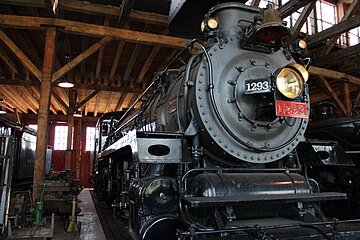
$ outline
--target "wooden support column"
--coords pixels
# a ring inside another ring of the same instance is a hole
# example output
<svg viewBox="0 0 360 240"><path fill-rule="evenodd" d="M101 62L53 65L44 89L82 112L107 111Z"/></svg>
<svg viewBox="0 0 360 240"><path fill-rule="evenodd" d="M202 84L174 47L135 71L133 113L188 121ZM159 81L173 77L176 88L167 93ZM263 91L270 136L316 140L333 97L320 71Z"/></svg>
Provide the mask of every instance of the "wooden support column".
<svg viewBox="0 0 360 240"><path fill-rule="evenodd" d="M260 2L260 0L252 0L251 5L257 7L259 6Z"/></svg>
<svg viewBox="0 0 360 240"><path fill-rule="evenodd" d="M67 120L68 125L67 142L67 146L65 160L65 170L71 170L72 151L74 151L71 149L72 143L72 132L74 125L74 115L73 117L76 99L76 94L75 90L71 89L69 91L69 107L67 116L68 122Z"/></svg>
<svg viewBox="0 0 360 240"><path fill-rule="evenodd" d="M44 56L43 67L41 76L40 99L39 103L38 120L38 125L36 147L36 153L34 167L33 201L40 197L39 187L38 183L44 182L45 170L45 166L46 154L48 139L48 115L50 103L50 99L51 79L53 70L55 53L56 33L56 27L48 27L47 29L45 43Z"/></svg>
<svg viewBox="0 0 360 240"><path fill-rule="evenodd" d="M349 84L347 80L348 79L343 79L343 81L340 81L340 88L342 91L340 93L341 99L344 104L347 113L346 114L349 118L351 115L351 104L350 95Z"/></svg>
<svg viewBox="0 0 360 240"><path fill-rule="evenodd" d="M83 137L82 130L82 118L78 118L78 122L77 140L74 145L74 146L76 158L76 179L80 179L81 168L82 148L82 135Z"/></svg>

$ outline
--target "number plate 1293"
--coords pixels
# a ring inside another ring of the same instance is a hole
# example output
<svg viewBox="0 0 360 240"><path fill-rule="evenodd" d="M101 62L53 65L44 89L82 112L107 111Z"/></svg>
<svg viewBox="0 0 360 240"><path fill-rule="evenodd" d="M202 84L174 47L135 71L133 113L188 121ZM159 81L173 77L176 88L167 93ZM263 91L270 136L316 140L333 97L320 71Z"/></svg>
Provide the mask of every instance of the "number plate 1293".
<svg viewBox="0 0 360 240"><path fill-rule="evenodd" d="M307 112L307 107L305 103L292 102L284 101L276 101L276 115L279 116L289 117L300 118L306 118L308 117Z"/></svg>
<svg viewBox="0 0 360 240"><path fill-rule="evenodd" d="M245 94L249 94L264 93L269 92L271 91L271 87L270 80L268 79L255 79L253 80L246 80L245 83Z"/></svg>

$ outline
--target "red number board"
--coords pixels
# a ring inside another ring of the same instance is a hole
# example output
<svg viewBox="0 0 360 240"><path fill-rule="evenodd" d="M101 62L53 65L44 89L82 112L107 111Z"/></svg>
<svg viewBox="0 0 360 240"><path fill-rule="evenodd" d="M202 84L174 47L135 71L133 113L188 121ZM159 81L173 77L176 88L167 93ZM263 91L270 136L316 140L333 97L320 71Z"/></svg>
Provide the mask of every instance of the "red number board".
<svg viewBox="0 0 360 240"><path fill-rule="evenodd" d="M284 101L276 101L276 115L279 116L289 117L300 118L308 118L307 111L307 107L305 103L292 102Z"/></svg>

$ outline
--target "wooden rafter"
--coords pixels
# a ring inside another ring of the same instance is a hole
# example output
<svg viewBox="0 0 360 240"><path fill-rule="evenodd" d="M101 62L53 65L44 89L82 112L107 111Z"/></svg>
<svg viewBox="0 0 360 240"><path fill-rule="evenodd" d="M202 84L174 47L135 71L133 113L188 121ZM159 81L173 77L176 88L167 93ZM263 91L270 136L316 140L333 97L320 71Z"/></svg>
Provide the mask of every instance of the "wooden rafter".
<svg viewBox="0 0 360 240"><path fill-rule="evenodd" d="M336 93L332 88L325 78L325 77L322 76L320 75L318 76L318 80L320 84L320 85L323 89L334 101L337 107L338 107L342 114L346 116L347 114L347 113L346 109L344 105L339 98Z"/></svg>
<svg viewBox="0 0 360 240"><path fill-rule="evenodd" d="M13 39L16 39L17 45L20 46L26 47L26 49L23 49L26 54L31 61L40 69L42 65L42 60L40 56L41 55L38 48L37 48L31 35L27 30L23 30L21 31L14 29L11 33ZM4 7L9 14L17 15L11 7L6 5ZM36 17L40 16L36 8L31 8L31 14Z"/></svg>
<svg viewBox="0 0 360 240"><path fill-rule="evenodd" d="M79 103L75 106L75 110L76 110L80 108L89 101L96 95L100 92L100 90L96 90L94 91Z"/></svg>
<svg viewBox="0 0 360 240"><path fill-rule="evenodd" d="M15 89L17 89L18 93L21 93L21 95L25 100L30 107L32 108L30 108L36 115L39 107L39 104L37 100L36 100L32 94L26 87L19 86Z"/></svg>
<svg viewBox="0 0 360 240"><path fill-rule="evenodd" d="M109 110L109 108L113 98L113 92L110 92L110 96L109 97L105 108L104 113L107 113Z"/></svg>
<svg viewBox="0 0 360 240"><path fill-rule="evenodd" d="M97 94L96 101L94 115L94 117L97 117L98 111L98 107L100 102L101 96L101 92L100 92Z"/></svg>
<svg viewBox="0 0 360 240"><path fill-rule="evenodd" d="M35 101L35 104L32 100L34 99L29 98L29 96L25 93L23 93L21 89L22 87L20 86L15 87L17 88L13 88L5 87L9 93L10 94L13 96L16 96L16 101L20 103L35 114L39 113L38 112L38 105Z"/></svg>
<svg viewBox="0 0 360 240"><path fill-rule="evenodd" d="M100 48L105 45L112 40L112 38L107 36L105 37L104 37L99 41L94 44L86 50L80 54L75 58L69 62L60 69L53 74L52 77L52 82L53 82L60 78L70 71L79 64L81 63L81 61L87 58L96 52Z"/></svg>
<svg viewBox="0 0 360 240"><path fill-rule="evenodd" d="M144 81L145 74L146 74L151 64L161 48L160 46L154 46L151 52L147 58L146 57L146 61L143 66L139 74L137 80L136 78L136 83L140 83ZM166 34L168 30L166 28L162 33L162 34Z"/></svg>
<svg viewBox="0 0 360 240"><path fill-rule="evenodd" d="M23 105L19 102L18 101L14 101L12 100L14 95L7 90L5 86L2 85L0 86L1 92L6 98L6 101L10 103L12 105L17 109L23 113L27 113L27 110L24 105Z"/></svg>
<svg viewBox="0 0 360 240"><path fill-rule="evenodd" d="M21 122L21 121L18 110L16 108L12 109L14 110L15 116L18 124L22 125Z"/></svg>
<svg viewBox="0 0 360 240"><path fill-rule="evenodd" d="M89 102L88 100L85 104L84 111L84 115L87 116L88 114L88 102ZM85 94L88 94L88 90L85 90Z"/></svg>
<svg viewBox="0 0 360 240"><path fill-rule="evenodd" d="M124 44L123 40L122 42L121 40L118 44L117 48L113 62L110 73L109 80L109 84L113 81L115 76L118 65L120 58L121 54Z"/></svg>
<svg viewBox="0 0 360 240"><path fill-rule="evenodd" d="M9 48L19 59L24 65L37 79L41 80L41 73L40 71L31 61L17 46L6 34L5 32L0 29L0 38Z"/></svg>
<svg viewBox="0 0 360 240"><path fill-rule="evenodd" d="M136 83L139 83L143 81L146 73L151 65L151 64L156 56L160 49L160 47L159 46L155 46L152 50L152 51L147 58L146 61L141 70L136 81Z"/></svg>
<svg viewBox="0 0 360 240"><path fill-rule="evenodd" d="M104 53L104 49L105 45L104 45L99 49L97 63L96 67L95 78L98 79L99 79L100 75L101 68L102 66L102 62ZM109 18L107 17L105 17L104 22L104 26L109 26Z"/></svg>
<svg viewBox="0 0 360 240"><path fill-rule="evenodd" d="M336 43L336 42L340 35L336 35L327 42L326 46L323 50L321 54L321 55L325 55L329 54L331 50L332 50ZM354 9L357 8L358 4L359 4L358 0L353 0L353 1L349 8L341 20L342 23L351 17Z"/></svg>
<svg viewBox="0 0 360 240"><path fill-rule="evenodd" d="M121 0L120 7L119 18L118 22L119 26L124 26L128 19L131 11L133 7L135 0L123 0L122 2Z"/></svg>
<svg viewBox="0 0 360 240"><path fill-rule="evenodd" d="M12 60L11 59L4 51L4 50L0 48L0 59L4 60L3 61L9 68L11 70L13 74L17 74L17 75L19 74L19 70Z"/></svg>
<svg viewBox="0 0 360 240"><path fill-rule="evenodd" d="M109 36L115 39L119 40L123 40L131 42L147 44L155 44L170 47L178 48L182 48L186 46L187 39L180 38L136 31L111 27L107 27L93 24L77 22L73 21L54 18L45 18L35 17L19 16L0 14L0 26L13 27L25 28L40 29L44 29L44 26L49 25L55 25L62 29L62 31L69 33L76 34L99 37Z"/></svg>
<svg viewBox="0 0 360 240"><path fill-rule="evenodd" d="M51 90L51 94L58 103L60 103L60 104L67 114L67 112L69 107L64 101L56 92L53 87Z"/></svg>
<svg viewBox="0 0 360 240"><path fill-rule="evenodd" d="M131 57L128 63L124 76L123 81L125 82L125 86L123 87L127 87L130 81L129 77L130 75L137 58L141 50L141 45L137 44L134 49ZM119 105L122 106L124 100L126 99L127 93L123 93L120 98L119 101Z"/></svg>
<svg viewBox="0 0 360 240"><path fill-rule="evenodd" d="M114 110L115 111L120 111L121 107L120 101L119 101L121 98L123 94L120 94L119 99L117 102L117 104Z"/></svg>

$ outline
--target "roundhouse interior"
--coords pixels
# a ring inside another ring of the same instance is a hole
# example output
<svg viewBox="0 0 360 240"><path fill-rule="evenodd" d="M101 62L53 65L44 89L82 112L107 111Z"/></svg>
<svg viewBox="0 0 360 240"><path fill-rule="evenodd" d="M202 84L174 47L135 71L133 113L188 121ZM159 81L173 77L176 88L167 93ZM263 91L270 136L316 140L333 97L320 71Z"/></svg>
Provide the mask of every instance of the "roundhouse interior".
<svg viewBox="0 0 360 240"><path fill-rule="evenodd" d="M100 133L96 133L96 123L103 117L115 118L132 111L139 110L147 98L151 97L151 91L143 93L153 82L157 73L163 71L172 59L177 59L171 68L184 67L191 57L191 53L181 54L192 38L199 38L205 41L200 32L201 20L211 6L231 1L157 0L92 0L88 1L72 0L0 0L0 109L1 137L8 134L15 138L6 138L0 143L1 149L9 146L7 141L14 142L12 149L2 152L25 160L7 165L6 158L1 157L1 191L0 218L2 239L16 239L27 233L16 233L22 223L31 232L34 228L46 230L54 219L52 234L43 233L40 237L59 239L138 239L155 239L145 233L141 236L128 235L128 221L111 210L111 204L94 195L96 147L101 144L95 134L108 135L109 129L101 129ZM249 0L237 1L246 5L266 9L269 4L278 11L281 21L276 23L286 25L290 35L281 44L287 45L301 38L307 45L298 58L309 59L307 70L310 76L308 82L311 109L309 135L320 140L322 135L315 130L328 126L316 125L316 120L327 118L340 119L356 130L340 129L330 138L347 151L333 153L344 161L340 165L347 168L329 169L330 174L317 172L317 167L308 170L315 176L329 180L324 188L332 192L346 192L351 200L351 219L360 219L359 194L347 189L359 187L359 130L358 119L360 112L360 8L358 0ZM340 219L345 218L339 209L330 205L325 212ZM7 187L10 174L16 181L11 186L19 186L19 193ZM324 239L331 239L332 235L319 231ZM213 239L225 239L228 235L223 233ZM274 237L262 235L263 239L278 239L275 232ZM59 207L58 194L66 205ZM30 150L21 151L22 146L17 144L25 144ZM66 82L73 86L64 88L59 85ZM316 142L319 149L326 146ZM21 209L15 215L11 215L17 208ZM57 212L56 217L51 217L51 212ZM168 224L177 225L172 219ZM360 226L353 227L360 232ZM49 219L45 225L43 218ZM261 239L250 234L253 239ZM93 212L83 211L91 208ZM95 225L100 227L91 229Z"/></svg>

